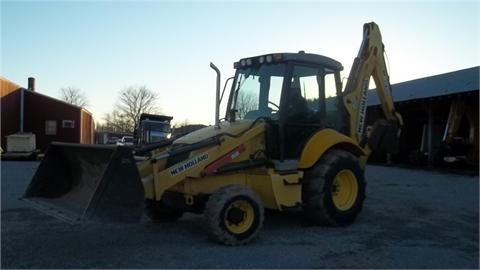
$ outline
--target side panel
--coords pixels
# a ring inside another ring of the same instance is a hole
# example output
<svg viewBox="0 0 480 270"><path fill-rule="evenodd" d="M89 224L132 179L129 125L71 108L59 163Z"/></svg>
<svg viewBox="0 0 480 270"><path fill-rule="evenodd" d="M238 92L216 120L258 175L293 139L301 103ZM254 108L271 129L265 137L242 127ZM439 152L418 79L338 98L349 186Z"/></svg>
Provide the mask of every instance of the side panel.
<svg viewBox="0 0 480 270"><path fill-rule="evenodd" d="M174 191L184 194L186 200L190 196L211 194L225 185L236 184L247 186L260 196L265 207L280 210L298 206L301 202L301 187L300 180L303 175L302 171L289 172L288 174L279 174L272 169L261 165L247 169L238 168L229 173L217 173L217 169L226 163L247 161L253 157L262 158L262 151L265 147L264 137L265 127L264 123L259 123L239 137L233 136L223 136L219 139L220 144L192 151L189 158L172 165L167 168L165 163L159 164L160 160L155 163L143 164L138 167L143 181L146 197L160 200L165 191ZM151 166L151 171L153 175L153 180L148 177L149 171L148 166Z"/></svg>
<svg viewBox="0 0 480 270"><path fill-rule="evenodd" d="M171 187L187 179L192 178L198 179L204 177L206 174L205 168L225 155L240 145L244 144L247 149L234 159L237 161L247 160L250 155L255 155L258 149L264 149L264 146L258 146L263 144L263 139L265 126L262 122L247 131L239 138L224 136L220 139L220 143L219 145L193 151L188 159L177 163L169 167L170 168L159 167L158 170L153 170L155 187L155 195L157 200L159 200L164 192Z"/></svg>
<svg viewBox="0 0 480 270"><path fill-rule="evenodd" d="M247 186L253 190L261 199L264 207L268 208L281 210L298 206L301 202L301 187L300 180L303 175L303 172L292 173L287 175L281 175L274 173L272 169L267 169L263 167L253 171L249 171L242 173L235 173L211 176L195 179L187 179L173 187L170 190L179 192L188 195L194 195L211 194L222 187L228 185L235 184Z"/></svg>
<svg viewBox="0 0 480 270"><path fill-rule="evenodd" d="M181 192L189 195L210 194L214 193L215 191L224 186L229 185L236 184L245 186L247 182L247 175L240 173L235 173L233 174L227 174L215 176L211 176L197 179L188 179L182 182L184 190Z"/></svg>
<svg viewBox="0 0 480 270"><path fill-rule="evenodd" d="M274 191L272 187L272 181L270 175L250 174L247 179L247 183L248 187L252 189L261 199L264 207L271 209L277 209L278 207Z"/></svg>
<svg viewBox="0 0 480 270"><path fill-rule="evenodd" d="M274 194L274 197L276 201L276 205L277 209L281 210L290 208L300 206L302 201L301 192L301 180L303 176L303 172L299 171L299 172L287 174L288 175L272 174L271 177L271 183Z"/></svg>
<svg viewBox="0 0 480 270"><path fill-rule="evenodd" d="M335 146L348 150L357 155L361 156L365 155L364 151L360 147L353 139L342 134L332 129L325 129L318 132L311 137L306 144L304 148L300 157L299 164L299 169L307 169L313 166L323 155L326 151Z"/></svg>

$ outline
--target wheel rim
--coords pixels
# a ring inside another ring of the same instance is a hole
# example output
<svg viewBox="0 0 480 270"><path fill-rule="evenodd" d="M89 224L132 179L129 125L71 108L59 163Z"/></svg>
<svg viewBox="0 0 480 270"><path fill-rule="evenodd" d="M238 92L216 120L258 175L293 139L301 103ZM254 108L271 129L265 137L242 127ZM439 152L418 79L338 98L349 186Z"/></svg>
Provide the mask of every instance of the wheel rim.
<svg viewBox="0 0 480 270"><path fill-rule="evenodd" d="M351 170L341 170L336 176L333 183L332 190L332 196L333 202L336 208L342 211L349 210L354 204L357 198L358 194L358 185L356 177Z"/></svg>
<svg viewBox="0 0 480 270"><path fill-rule="evenodd" d="M242 200L237 200L229 205L229 206L225 212L224 219L224 223L227 229L231 232L235 234L240 234L245 232L252 226L254 219L254 210L252 206L249 202Z"/></svg>

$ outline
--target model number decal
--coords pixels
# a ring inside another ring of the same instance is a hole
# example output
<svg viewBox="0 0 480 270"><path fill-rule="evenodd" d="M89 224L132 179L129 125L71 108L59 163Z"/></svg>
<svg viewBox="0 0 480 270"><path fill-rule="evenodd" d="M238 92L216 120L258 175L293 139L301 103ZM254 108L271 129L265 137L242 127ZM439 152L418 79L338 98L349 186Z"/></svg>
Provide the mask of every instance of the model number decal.
<svg viewBox="0 0 480 270"><path fill-rule="evenodd" d="M186 161L187 162L185 162L170 169L170 172L171 176L175 176L184 172L207 160L208 160L209 157L207 153L206 153L199 156Z"/></svg>

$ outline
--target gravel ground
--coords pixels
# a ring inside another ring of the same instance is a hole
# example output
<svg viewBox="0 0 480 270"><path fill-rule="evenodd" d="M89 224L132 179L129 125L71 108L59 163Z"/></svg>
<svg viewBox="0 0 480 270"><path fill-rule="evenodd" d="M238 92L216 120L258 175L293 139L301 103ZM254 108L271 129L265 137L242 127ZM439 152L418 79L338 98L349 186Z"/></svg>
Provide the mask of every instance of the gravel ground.
<svg viewBox="0 0 480 270"><path fill-rule="evenodd" d="M39 162L1 162L1 268L199 268L474 268L479 269L479 176L474 177L392 167L368 166L366 172L368 184L364 210L352 226L340 228L331 228L310 226L303 221L301 213L295 212L283 213L267 212L264 227L258 238L249 245L240 247L226 247L210 241L202 229L201 215L186 215L179 222L167 224L154 224L145 218L135 224L92 224L70 225L34 210L18 199L24 191L37 167Z"/></svg>

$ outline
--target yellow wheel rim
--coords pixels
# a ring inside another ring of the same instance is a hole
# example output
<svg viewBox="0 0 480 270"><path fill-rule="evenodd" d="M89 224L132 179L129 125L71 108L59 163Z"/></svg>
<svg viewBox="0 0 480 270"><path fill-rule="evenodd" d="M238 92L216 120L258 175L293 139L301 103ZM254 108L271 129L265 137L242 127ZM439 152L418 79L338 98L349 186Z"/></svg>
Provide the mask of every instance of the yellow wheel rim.
<svg viewBox="0 0 480 270"><path fill-rule="evenodd" d="M240 234L246 232L252 225L254 221L255 215L254 209L250 203L246 201L242 200L237 200L230 204L225 212L224 219L224 223L228 231L229 231L235 234Z"/></svg>
<svg viewBox="0 0 480 270"><path fill-rule="evenodd" d="M342 211L349 210L354 204L357 198L358 194L358 185L356 177L352 171L348 170L341 170L336 176L333 183L332 190L332 196L333 202L336 208Z"/></svg>

